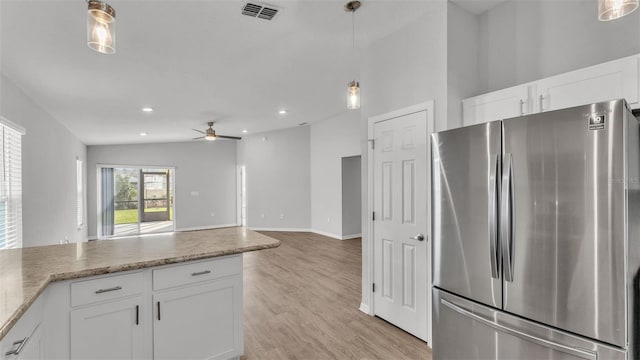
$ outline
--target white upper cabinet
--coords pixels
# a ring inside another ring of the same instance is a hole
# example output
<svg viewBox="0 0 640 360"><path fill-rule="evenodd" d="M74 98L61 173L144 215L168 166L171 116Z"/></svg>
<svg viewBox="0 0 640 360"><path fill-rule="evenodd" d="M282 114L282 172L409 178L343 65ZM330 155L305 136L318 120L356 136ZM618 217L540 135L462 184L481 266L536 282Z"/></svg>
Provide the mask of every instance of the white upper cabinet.
<svg viewBox="0 0 640 360"><path fill-rule="evenodd" d="M638 56L633 56L566 73L537 81L536 104L535 112L540 112L623 98L632 106L638 104L639 89Z"/></svg>
<svg viewBox="0 0 640 360"><path fill-rule="evenodd" d="M465 126L524 115L588 104L598 102L624 98L632 108L640 108L640 54L624 58L562 74L521 85L492 92L463 100L463 125Z"/></svg>
<svg viewBox="0 0 640 360"><path fill-rule="evenodd" d="M464 126L482 123L489 121L520 116L529 114L531 109L529 91L530 91L529 84L525 84L493 92L483 95L463 100L463 124Z"/></svg>

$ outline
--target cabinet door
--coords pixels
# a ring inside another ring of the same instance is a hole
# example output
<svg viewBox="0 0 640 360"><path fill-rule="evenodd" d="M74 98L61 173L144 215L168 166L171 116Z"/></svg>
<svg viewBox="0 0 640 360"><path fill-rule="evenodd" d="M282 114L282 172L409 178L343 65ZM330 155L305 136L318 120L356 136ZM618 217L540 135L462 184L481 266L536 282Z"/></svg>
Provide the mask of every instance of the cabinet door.
<svg viewBox="0 0 640 360"><path fill-rule="evenodd" d="M43 336L41 330L42 326L38 326L27 340L24 346L20 352L17 356L16 360L38 360L44 358L43 353L44 348L43 345Z"/></svg>
<svg viewBox="0 0 640 360"><path fill-rule="evenodd" d="M153 296L154 304L154 359L226 359L243 354L242 329L242 279L239 275L202 284L158 293Z"/></svg>
<svg viewBox="0 0 640 360"><path fill-rule="evenodd" d="M637 107L639 102L639 91L638 56L633 56L570 72L538 81L536 86L537 90L535 101L535 112L547 111L624 98L632 107Z"/></svg>
<svg viewBox="0 0 640 360"><path fill-rule="evenodd" d="M529 84L526 84L493 92L463 100L463 125L466 126L525 115L530 112L529 99Z"/></svg>
<svg viewBox="0 0 640 360"><path fill-rule="evenodd" d="M92 306L71 311L70 317L71 335L71 359L139 359L150 358L145 341L145 323L142 314L142 296Z"/></svg>

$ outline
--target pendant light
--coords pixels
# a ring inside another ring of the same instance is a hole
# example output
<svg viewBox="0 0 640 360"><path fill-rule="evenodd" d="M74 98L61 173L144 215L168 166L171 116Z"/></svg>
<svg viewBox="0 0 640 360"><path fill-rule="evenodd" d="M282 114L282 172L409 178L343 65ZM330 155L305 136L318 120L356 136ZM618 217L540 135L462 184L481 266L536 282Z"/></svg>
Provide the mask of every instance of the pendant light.
<svg viewBox="0 0 640 360"><path fill-rule="evenodd" d="M598 0L598 19L601 21L605 21L614 20L622 17L631 13L637 9L639 5L640 0Z"/></svg>
<svg viewBox="0 0 640 360"><path fill-rule="evenodd" d="M348 84L347 109L360 109L360 90L359 83L354 76L354 80L350 81ZM355 11L360 8L361 2L356 0L348 2L345 6L345 11L352 12L352 33L353 69L355 73L356 65L355 56L356 52L355 39Z"/></svg>
<svg viewBox="0 0 640 360"><path fill-rule="evenodd" d="M116 52L115 15L115 10L111 6L104 2L96 0L88 0L87 27L87 43L88 47L95 51L105 54L112 54Z"/></svg>

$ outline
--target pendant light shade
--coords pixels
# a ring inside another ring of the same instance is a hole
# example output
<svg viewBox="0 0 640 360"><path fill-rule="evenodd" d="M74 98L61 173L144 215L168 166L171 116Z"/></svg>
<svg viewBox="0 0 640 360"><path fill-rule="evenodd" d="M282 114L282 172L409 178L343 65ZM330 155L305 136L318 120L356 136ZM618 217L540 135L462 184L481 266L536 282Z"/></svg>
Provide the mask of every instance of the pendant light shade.
<svg viewBox="0 0 640 360"><path fill-rule="evenodd" d="M360 91L359 82L358 82L354 80L348 83L348 89L347 108L350 109L359 109L360 107Z"/></svg>
<svg viewBox="0 0 640 360"><path fill-rule="evenodd" d="M601 21L605 21L614 20L629 14L636 10L639 6L640 0L598 0L598 19Z"/></svg>
<svg viewBox="0 0 640 360"><path fill-rule="evenodd" d="M104 54L113 54L116 50L115 17L115 11L109 4L96 0L88 0L87 27L87 44L91 49Z"/></svg>
<svg viewBox="0 0 640 360"><path fill-rule="evenodd" d="M358 109L360 108L360 91L359 82L355 79L348 83L347 108L351 110ZM356 0L348 2L345 6L345 11L352 12L352 41L353 69L355 73L356 66L355 55L356 51L355 40L355 19L354 15L356 10L360 8L361 2Z"/></svg>

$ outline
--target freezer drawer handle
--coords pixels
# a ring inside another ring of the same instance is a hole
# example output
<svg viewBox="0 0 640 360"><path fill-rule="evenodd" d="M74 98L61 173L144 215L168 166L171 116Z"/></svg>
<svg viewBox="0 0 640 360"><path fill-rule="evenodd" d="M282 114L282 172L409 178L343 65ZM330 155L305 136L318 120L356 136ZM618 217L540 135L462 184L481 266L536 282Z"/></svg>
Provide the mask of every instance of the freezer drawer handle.
<svg viewBox="0 0 640 360"><path fill-rule="evenodd" d="M506 168L503 168L502 185L501 200L502 198L501 221L501 234L502 252L505 263L503 267L504 271L504 280L512 283L514 279L513 248L513 221L514 217L513 200L514 187L513 180L513 173L512 154L508 152L505 156L505 160Z"/></svg>
<svg viewBox="0 0 640 360"><path fill-rule="evenodd" d="M551 341L528 334L502 325L492 321L488 320L444 299L441 299L442 304L448 307L452 310L462 315L482 323L487 326L491 327L501 332L509 334L534 343L578 357L593 360L597 360L597 354L593 352L580 350L573 347Z"/></svg>
<svg viewBox="0 0 640 360"><path fill-rule="evenodd" d="M499 162L499 155L495 154L490 170L489 199L489 210L488 208L489 216L489 243L491 267L491 277L497 279L499 278L500 267L498 259L500 250L498 244L497 232L498 214L498 206L499 178L498 174Z"/></svg>

